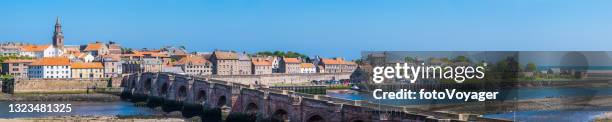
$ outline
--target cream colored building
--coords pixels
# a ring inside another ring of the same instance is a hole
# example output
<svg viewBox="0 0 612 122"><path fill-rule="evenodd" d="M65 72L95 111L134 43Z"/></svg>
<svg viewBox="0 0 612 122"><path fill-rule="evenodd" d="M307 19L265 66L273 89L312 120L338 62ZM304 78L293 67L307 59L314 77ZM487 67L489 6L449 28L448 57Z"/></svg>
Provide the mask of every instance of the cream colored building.
<svg viewBox="0 0 612 122"><path fill-rule="evenodd" d="M84 79L91 78L104 78L104 65L103 67L102 63L96 62L91 62L87 63L83 62L74 62L76 63L72 63L71 66L72 78L80 78Z"/></svg>

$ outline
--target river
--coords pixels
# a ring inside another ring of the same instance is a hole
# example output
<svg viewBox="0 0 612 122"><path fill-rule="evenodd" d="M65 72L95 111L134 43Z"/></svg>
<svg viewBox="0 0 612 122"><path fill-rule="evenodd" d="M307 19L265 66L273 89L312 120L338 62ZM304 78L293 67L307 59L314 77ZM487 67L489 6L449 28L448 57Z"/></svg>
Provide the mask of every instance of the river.
<svg viewBox="0 0 612 122"><path fill-rule="evenodd" d="M505 113L485 114L484 117L491 118L496 118L520 121L568 121L572 122L577 121L593 121L596 117L612 110L611 108L598 108L596 109L566 110L549 110L541 111L537 110L509 112ZM522 100L545 98L572 97L577 96L608 96L612 95L612 88L608 87L597 87L593 88L523 88L513 89L506 91L511 98L503 98L509 100L513 99ZM371 93L339 94L341 93L328 92L327 95L340 98L355 100L366 100L378 103L394 105L411 105L434 104L445 104L459 101L442 101L420 100L374 100Z"/></svg>
<svg viewBox="0 0 612 122"><path fill-rule="evenodd" d="M137 107L132 104L134 103L124 101L110 102L73 102L67 101L69 102L0 102L0 118L37 118L44 117L67 116L88 116L92 117L99 116L113 116L120 115L125 116L140 115L144 116L151 115L157 115L162 113L146 107ZM24 104L71 104L72 108L72 111L67 113L38 113L34 112L30 113L13 113L9 112L9 105L12 104L17 104L15 103Z"/></svg>

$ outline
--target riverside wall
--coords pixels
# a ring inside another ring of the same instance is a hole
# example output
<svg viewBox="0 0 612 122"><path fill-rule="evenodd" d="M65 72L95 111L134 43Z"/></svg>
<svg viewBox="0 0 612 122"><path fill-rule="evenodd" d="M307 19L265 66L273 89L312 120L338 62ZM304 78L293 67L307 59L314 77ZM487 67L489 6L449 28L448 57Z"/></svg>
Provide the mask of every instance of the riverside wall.
<svg viewBox="0 0 612 122"><path fill-rule="evenodd" d="M72 91L81 91L86 90L93 87L100 88L106 88L110 80L105 78L103 79L24 79L16 80L14 86L14 93L35 92L51 92ZM121 78L112 78L112 87L119 88L121 83Z"/></svg>

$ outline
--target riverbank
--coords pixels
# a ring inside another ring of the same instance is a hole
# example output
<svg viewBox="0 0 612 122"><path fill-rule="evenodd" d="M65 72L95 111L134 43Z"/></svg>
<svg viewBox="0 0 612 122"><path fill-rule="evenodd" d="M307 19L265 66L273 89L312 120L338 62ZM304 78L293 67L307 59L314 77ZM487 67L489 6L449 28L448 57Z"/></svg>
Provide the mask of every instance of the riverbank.
<svg viewBox="0 0 612 122"><path fill-rule="evenodd" d="M74 94L70 93L66 94L62 94L42 93L20 93L18 94L6 94L0 95L0 102L5 101L42 101L46 102L59 101L79 101L106 102L111 102L120 101L121 99L120 97L116 95L106 94L95 93L87 94Z"/></svg>
<svg viewBox="0 0 612 122"><path fill-rule="evenodd" d="M153 121L158 122L180 122L189 121L184 119L178 118L130 118L110 117L89 117L69 116L63 116L61 117L56 117L36 118L25 118L5 119L0 119L0 121L22 122L37 122L41 121L50 122L58 121L56 122L73 121L104 121L125 122L149 122Z"/></svg>
<svg viewBox="0 0 612 122"><path fill-rule="evenodd" d="M406 107L426 108L427 110L438 111L446 111L452 113L460 113L483 114L490 114L510 112L517 111L535 111L558 110L584 110L597 109L608 108L612 110L612 95L608 96L590 96L586 97L584 96L574 97L552 98L545 98L529 99L513 101L497 102L479 102L456 104L448 104L426 105L411 105Z"/></svg>

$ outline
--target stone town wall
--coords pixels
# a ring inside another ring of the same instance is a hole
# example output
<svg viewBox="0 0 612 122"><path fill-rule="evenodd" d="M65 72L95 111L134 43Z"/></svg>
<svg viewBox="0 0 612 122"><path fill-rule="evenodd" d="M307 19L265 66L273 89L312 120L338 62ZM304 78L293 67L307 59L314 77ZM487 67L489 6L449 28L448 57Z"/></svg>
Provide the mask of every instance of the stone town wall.
<svg viewBox="0 0 612 122"><path fill-rule="evenodd" d="M95 86L98 88L103 88L107 87L108 83L108 79L96 79L92 80L86 79L88 80L80 79L29 79L25 80L20 80L16 81L14 87L15 93L24 92L48 92L67 91L71 91L86 90L88 87ZM112 83L112 87L119 87L121 82L121 78L114 78Z"/></svg>
<svg viewBox="0 0 612 122"><path fill-rule="evenodd" d="M310 82L314 80L334 80L349 79L351 74L352 73L314 73L312 74L276 74L254 75L218 75L208 76L213 79L231 82L235 82L245 84L254 84L256 80L260 84L264 84L269 85L267 84L286 83L306 83Z"/></svg>

